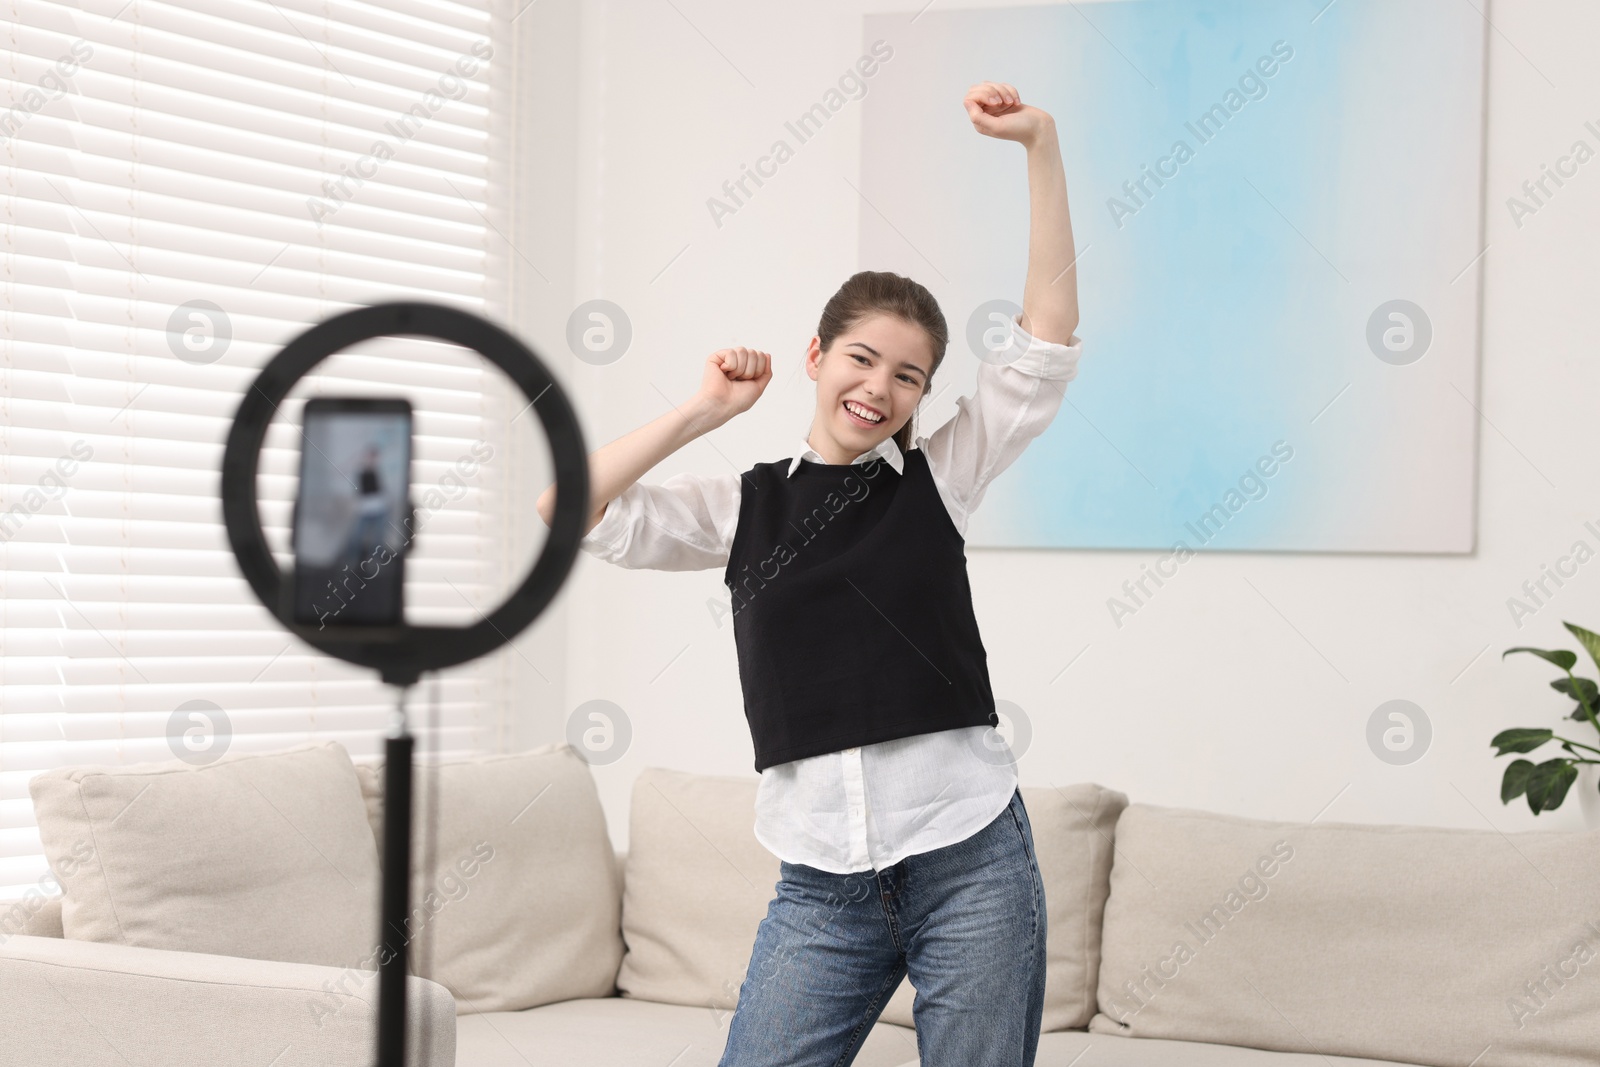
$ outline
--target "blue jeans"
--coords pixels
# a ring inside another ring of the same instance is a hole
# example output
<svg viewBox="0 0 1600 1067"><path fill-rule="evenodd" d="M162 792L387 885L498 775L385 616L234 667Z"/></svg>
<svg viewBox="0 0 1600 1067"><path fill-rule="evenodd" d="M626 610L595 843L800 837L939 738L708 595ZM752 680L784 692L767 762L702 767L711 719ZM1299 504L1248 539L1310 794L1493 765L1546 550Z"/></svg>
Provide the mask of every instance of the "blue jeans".
<svg viewBox="0 0 1600 1067"><path fill-rule="evenodd" d="M996 819L961 842L908 857L884 870L837 874L781 860L776 895L760 924L719 1067L842 1067L851 1063L891 995L907 974L916 992L913 1009L921 1067L1033 1067L1040 1032L1045 978L1046 907L1029 821L1018 789Z"/></svg>

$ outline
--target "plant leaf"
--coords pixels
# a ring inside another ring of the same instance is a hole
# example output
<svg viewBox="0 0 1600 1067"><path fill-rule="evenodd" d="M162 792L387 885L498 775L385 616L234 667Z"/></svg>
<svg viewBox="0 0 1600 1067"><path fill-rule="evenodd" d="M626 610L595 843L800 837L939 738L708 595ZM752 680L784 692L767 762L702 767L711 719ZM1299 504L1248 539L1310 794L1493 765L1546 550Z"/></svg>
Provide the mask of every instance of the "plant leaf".
<svg viewBox="0 0 1600 1067"><path fill-rule="evenodd" d="M1577 663L1577 654L1567 650L1548 651L1529 647L1517 647L1509 649L1502 653L1502 658L1514 652L1526 652L1534 654L1568 671Z"/></svg>
<svg viewBox="0 0 1600 1067"><path fill-rule="evenodd" d="M1550 682L1550 687L1578 701L1580 692L1583 698L1589 702L1590 706L1600 711L1600 689L1593 680L1581 677L1562 677Z"/></svg>
<svg viewBox="0 0 1600 1067"><path fill-rule="evenodd" d="M1600 635L1571 623L1563 622L1564 626L1576 637L1595 663L1596 667L1600 669Z"/></svg>
<svg viewBox="0 0 1600 1067"><path fill-rule="evenodd" d="M1530 752L1547 742L1554 736L1551 729L1513 728L1501 732L1492 739L1491 744L1497 747L1496 756L1512 753Z"/></svg>
<svg viewBox="0 0 1600 1067"><path fill-rule="evenodd" d="M1508 803L1525 792L1529 775L1535 766L1530 760L1518 759L1506 767L1502 782L1501 795L1503 804Z"/></svg>
<svg viewBox="0 0 1600 1067"><path fill-rule="evenodd" d="M1537 765L1529 774L1526 784L1526 793L1529 805L1534 814L1559 808L1568 790L1577 777L1577 770L1567 758L1561 757Z"/></svg>

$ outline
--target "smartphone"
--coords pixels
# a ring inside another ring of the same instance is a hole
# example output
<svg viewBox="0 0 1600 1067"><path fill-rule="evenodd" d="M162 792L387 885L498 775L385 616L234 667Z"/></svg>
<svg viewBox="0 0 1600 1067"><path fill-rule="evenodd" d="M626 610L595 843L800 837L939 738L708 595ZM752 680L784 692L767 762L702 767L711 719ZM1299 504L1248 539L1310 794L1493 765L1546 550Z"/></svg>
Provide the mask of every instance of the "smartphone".
<svg viewBox="0 0 1600 1067"><path fill-rule="evenodd" d="M303 414L298 489L293 511L291 541L294 553L292 612L294 623L322 628L336 626L400 626L403 621L404 562L411 538L409 492L412 440L412 409L407 399L316 396L306 401Z"/></svg>

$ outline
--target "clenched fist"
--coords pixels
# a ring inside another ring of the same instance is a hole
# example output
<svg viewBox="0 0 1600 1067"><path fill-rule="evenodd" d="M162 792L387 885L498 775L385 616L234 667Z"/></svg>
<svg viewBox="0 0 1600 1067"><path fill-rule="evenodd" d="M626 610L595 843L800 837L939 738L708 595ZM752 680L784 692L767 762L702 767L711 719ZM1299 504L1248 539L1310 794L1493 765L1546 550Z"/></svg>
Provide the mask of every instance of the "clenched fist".
<svg viewBox="0 0 1600 1067"><path fill-rule="evenodd" d="M720 423L749 409L761 395L771 378L771 356L766 352L744 347L735 347L716 351L706 360L699 395L710 408Z"/></svg>
<svg viewBox="0 0 1600 1067"><path fill-rule="evenodd" d="M1055 120L1046 112L1033 106L1022 104L1017 90L1010 84L985 81L971 87L962 101L975 128L987 136L1020 142L1026 146L1032 143Z"/></svg>

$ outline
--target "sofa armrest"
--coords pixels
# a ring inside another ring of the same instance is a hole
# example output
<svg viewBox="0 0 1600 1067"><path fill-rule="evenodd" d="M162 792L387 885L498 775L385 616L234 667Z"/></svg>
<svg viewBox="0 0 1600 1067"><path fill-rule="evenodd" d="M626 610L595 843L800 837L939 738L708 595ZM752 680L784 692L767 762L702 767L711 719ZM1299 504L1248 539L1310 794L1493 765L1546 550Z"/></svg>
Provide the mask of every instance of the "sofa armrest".
<svg viewBox="0 0 1600 1067"><path fill-rule="evenodd" d="M0 989L5 989L7 1062L70 1063L78 1067L126 1067L130 1064L161 1064L165 1067L303 1067L376 1062L377 972L44 937L18 935L0 940ZM416 1067L455 1067L456 1004L448 989L412 975L407 986L408 1021L407 1064Z"/></svg>

